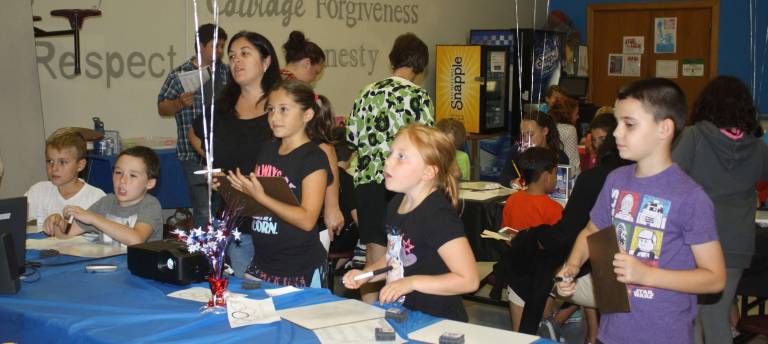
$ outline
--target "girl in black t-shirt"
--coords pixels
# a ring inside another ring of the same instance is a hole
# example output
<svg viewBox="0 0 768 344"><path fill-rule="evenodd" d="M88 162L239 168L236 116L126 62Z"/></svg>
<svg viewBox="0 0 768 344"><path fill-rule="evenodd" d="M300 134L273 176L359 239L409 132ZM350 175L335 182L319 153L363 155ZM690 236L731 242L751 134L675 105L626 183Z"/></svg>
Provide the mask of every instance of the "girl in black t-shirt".
<svg viewBox="0 0 768 344"><path fill-rule="evenodd" d="M316 225L322 206L326 187L330 182L331 174L326 156L316 143L310 140L315 134L310 131L318 129L314 122L320 119L330 108L327 98L315 94L310 85L300 81L283 81L276 85L269 94L266 109L268 113L270 126L277 140L267 143L259 152L254 172L244 176L239 169L227 176L234 188L247 194L271 211L271 216L254 217L252 224L254 249L254 257L245 274L271 283L301 287L322 287L326 255L316 230ZM295 206L284 203L268 196L256 176L283 176L301 205Z"/></svg>
<svg viewBox="0 0 768 344"><path fill-rule="evenodd" d="M363 273L386 267L393 267L386 275L387 285L380 290L379 299L381 303L402 302L405 307L441 317L462 321L468 321L460 295L475 291L478 287L479 279L473 254L463 230L463 225L455 209L457 202L457 190L456 179L449 173L455 157L455 150L452 140L436 129L417 124L401 129L393 143L384 167L386 189L399 193L390 201L385 221L385 225L389 230L386 256L362 270L352 270L345 275L343 281L348 288L355 289L366 283L384 279L383 275L366 278L355 282L354 277Z"/></svg>

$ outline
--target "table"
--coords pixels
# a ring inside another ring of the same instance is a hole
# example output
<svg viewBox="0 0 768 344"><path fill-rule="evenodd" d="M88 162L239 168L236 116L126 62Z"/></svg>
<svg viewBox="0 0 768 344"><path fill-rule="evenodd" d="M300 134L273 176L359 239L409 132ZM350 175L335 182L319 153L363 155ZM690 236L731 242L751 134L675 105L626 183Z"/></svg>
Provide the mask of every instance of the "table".
<svg viewBox="0 0 768 344"><path fill-rule="evenodd" d="M491 230L496 230L501 228L501 224L503 208L508 195L494 196L485 200L473 200L460 198L459 207L460 215L464 225L465 234L469 242L477 261L498 261L507 249L508 251L508 246L499 240L481 238L480 234L486 229ZM493 190L483 192L494 192Z"/></svg>
<svg viewBox="0 0 768 344"><path fill-rule="evenodd" d="M186 176L180 162L176 157L176 151L174 147L173 149L159 149L155 150L160 160L160 176L155 187L149 193L158 198L163 209L190 208L191 204ZM101 189L106 193L113 193L112 173L117 155L107 156L89 154L87 157L89 166L86 175L86 182Z"/></svg>
<svg viewBox="0 0 768 344"><path fill-rule="evenodd" d="M97 263L112 263L118 265L118 271L109 273L85 273L81 258L62 256L40 260L39 251L29 250L27 254L28 260L40 261L46 264L77 260L73 265L40 268L40 280L33 282L22 282L22 289L17 295L0 295L0 332L3 340L24 343L42 342L91 343L161 342L196 343L237 343L241 342L286 343L319 343L314 333L284 320L272 324L248 326L234 329L229 327L226 315L202 314L198 311L200 303L166 297L170 292L194 286L208 287L203 283L181 286L162 283L132 275L127 269L126 255L102 259ZM310 289L273 298L277 310L340 300L326 289ZM403 324L389 322L402 336L441 320L413 310ZM248 294L250 298L261 299L267 297L263 289L247 290L240 289L241 279L231 277L229 289L235 292Z"/></svg>

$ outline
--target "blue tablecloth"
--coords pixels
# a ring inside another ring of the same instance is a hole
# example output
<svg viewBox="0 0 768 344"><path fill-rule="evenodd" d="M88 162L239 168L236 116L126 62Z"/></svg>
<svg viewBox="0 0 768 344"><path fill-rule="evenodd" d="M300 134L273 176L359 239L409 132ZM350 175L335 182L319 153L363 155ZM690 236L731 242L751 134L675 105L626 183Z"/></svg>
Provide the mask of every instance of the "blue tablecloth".
<svg viewBox="0 0 768 344"><path fill-rule="evenodd" d="M176 149L163 149L161 150L155 150L160 160L160 177L155 188L149 191L153 195L158 198L163 209L190 208L191 204L187 182L185 173L179 161L176 157ZM116 159L116 155L109 156L95 155L87 155L89 165L86 180L90 184L101 189L106 193L113 193L112 172Z"/></svg>
<svg viewBox="0 0 768 344"><path fill-rule="evenodd" d="M83 262L62 266L38 268L39 276L30 276L29 280L40 279L34 282L23 282L19 294L0 296L0 340L24 343L44 342L49 343L115 343L138 342L188 343L239 343L244 342L279 343L318 343L318 339L311 331L285 321L264 325L256 325L231 329L226 315L203 314L199 312L200 303L167 297L170 292L194 286L208 287L205 283L182 286L161 283L132 275L128 270L125 256L101 259L97 262L118 264L118 271L109 273L85 273ZM305 289L301 291L272 298L276 308L281 309L327 302L341 299L325 289ZM408 321L402 324L392 323L396 330L403 335L433 323L440 319L418 312L410 312ZM250 298L261 299L267 297L263 289L253 290L241 290L241 279L231 277L229 287L231 291L248 294ZM43 260L44 265L84 259L62 256ZM29 250L27 260L37 260L38 251Z"/></svg>

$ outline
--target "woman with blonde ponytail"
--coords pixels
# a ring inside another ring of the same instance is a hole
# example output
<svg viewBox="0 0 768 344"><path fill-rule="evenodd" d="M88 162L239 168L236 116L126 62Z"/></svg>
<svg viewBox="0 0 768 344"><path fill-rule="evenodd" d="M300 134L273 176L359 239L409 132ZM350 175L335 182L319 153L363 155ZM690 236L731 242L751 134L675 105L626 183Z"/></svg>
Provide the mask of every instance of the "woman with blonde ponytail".
<svg viewBox="0 0 768 344"><path fill-rule="evenodd" d="M385 221L387 232L387 255L362 270L352 270L345 275L343 281L346 287L355 289L366 283L382 280L386 277L387 285L379 292L380 303L401 302L407 308L424 312L432 315L460 321L468 321L460 295L474 291L478 288L479 280L474 257L468 242L464 235L463 224L455 209L458 200L457 181L450 171L455 155L455 149L451 139L436 129L418 124L412 124L400 130L392 144L389 155L384 164L385 185L388 190L398 193L389 203ZM391 268L386 274L355 280L355 276L386 267Z"/></svg>

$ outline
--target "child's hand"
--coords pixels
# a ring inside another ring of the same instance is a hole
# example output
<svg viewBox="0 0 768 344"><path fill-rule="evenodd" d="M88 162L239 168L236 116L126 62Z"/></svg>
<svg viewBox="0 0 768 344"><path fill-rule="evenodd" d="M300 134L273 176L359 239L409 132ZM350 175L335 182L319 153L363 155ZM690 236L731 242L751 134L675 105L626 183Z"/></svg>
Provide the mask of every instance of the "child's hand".
<svg viewBox="0 0 768 344"><path fill-rule="evenodd" d="M239 167L234 173L230 171L227 176L227 178L235 189L244 193L248 195L257 200L259 200L264 194L264 190L262 186L254 173L251 173L247 176L241 174Z"/></svg>
<svg viewBox="0 0 768 344"><path fill-rule="evenodd" d="M43 230L46 234L50 236L54 236L57 230L60 232L62 232L66 224L66 222L61 214L56 213L49 216L45 219L43 226Z"/></svg>
<svg viewBox="0 0 768 344"><path fill-rule="evenodd" d="M63 211L64 217L68 219L70 216L74 216L74 219L80 222L91 225L93 224L95 220L97 215L93 213L78 206L66 206Z"/></svg>
<svg viewBox="0 0 768 344"><path fill-rule="evenodd" d="M384 304L393 302L398 300L402 296L410 293L414 290L412 277L405 277L398 280L387 284L380 290L379 295L379 299L380 303Z"/></svg>
<svg viewBox="0 0 768 344"><path fill-rule="evenodd" d="M579 268L573 265L565 264L557 274L556 276L563 280L558 282L554 285L556 285L558 294L564 297L568 297L575 294L576 288L576 283L575 276L579 273Z"/></svg>
<svg viewBox="0 0 768 344"><path fill-rule="evenodd" d="M344 227L344 217L340 209L337 206L334 210L330 207L324 207L323 219L329 234L331 240L333 240L334 234L338 235Z"/></svg>
<svg viewBox="0 0 768 344"><path fill-rule="evenodd" d="M343 277L342 281L344 285L347 289L357 289L361 286L369 281L373 277L366 278L361 280L355 281L354 277L364 273L362 270L354 269L347 272Z"/></svg>
<svg viewBox="0 0 768 344"><path fill-rule="evenodd" d="M212 174L211 183L211 188L217 192L220 186L219 178L226 177L225 173L221 172L215 172ZM207 181L207 177L206 175L206 179Z"/></svg>
<svg viewBox="0 0 768 344"><path fill-rule="evenodd" d="M614 271L617 275L617 279L619 282L633 284L640 284L645 285L645 278L650 267L644 264L636 258L624 252L615 254L613 263Z"/></svg>

